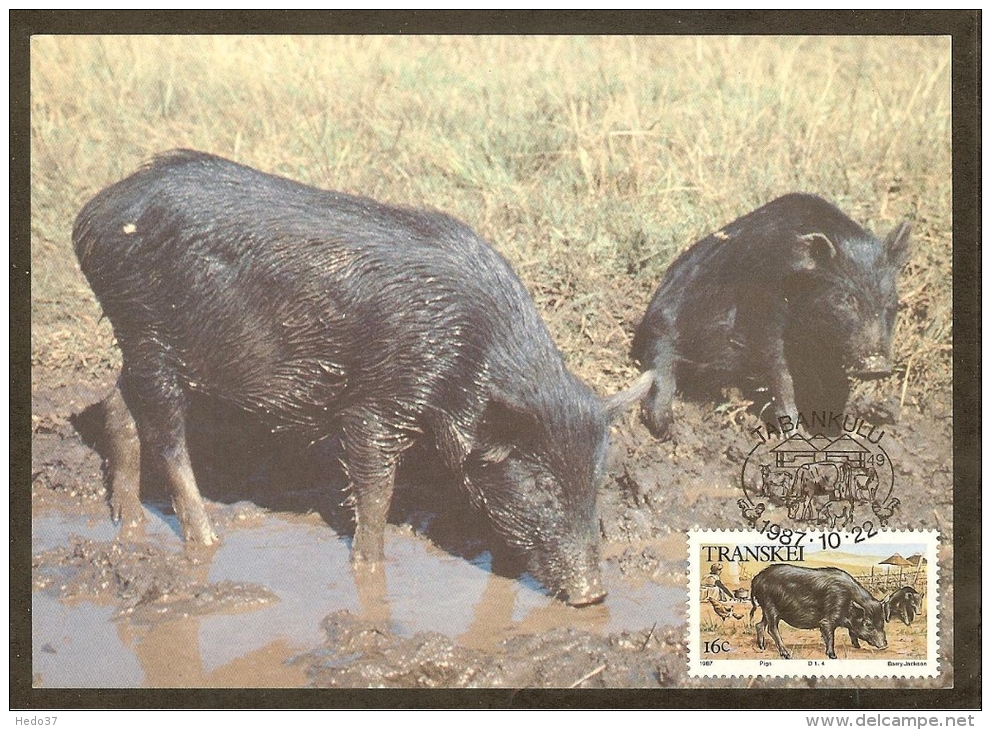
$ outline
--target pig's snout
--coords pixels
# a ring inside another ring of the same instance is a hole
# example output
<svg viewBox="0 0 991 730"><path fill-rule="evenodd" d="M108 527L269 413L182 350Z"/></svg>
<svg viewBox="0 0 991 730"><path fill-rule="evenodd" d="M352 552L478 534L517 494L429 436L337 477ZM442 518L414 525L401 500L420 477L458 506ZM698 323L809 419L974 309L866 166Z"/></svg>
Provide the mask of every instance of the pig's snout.
<svg viewBox="0 0 991 730"><path fill-rule="evenodd" d="M561 594L563 599L570 605L576 607L582 607L599 604L603 602L607 596L607 592L602 586L600 580L596 579L591 582L575 589L564 589Z"/></svg>
<svg viewBox="0 0 991 730"><path fill-rule="evenodd" d="M878 379L888 377L892 374L892 369L890 361L885 355L875 354L860 359L851 369L850 374L862 380Z"/></svg>

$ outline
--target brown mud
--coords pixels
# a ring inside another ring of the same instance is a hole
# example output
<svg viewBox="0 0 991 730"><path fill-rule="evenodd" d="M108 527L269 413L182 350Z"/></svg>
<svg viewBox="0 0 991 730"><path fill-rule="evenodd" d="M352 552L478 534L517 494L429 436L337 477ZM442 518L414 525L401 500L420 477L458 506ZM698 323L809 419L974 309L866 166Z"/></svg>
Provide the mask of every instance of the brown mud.
<svg viewBox="0 0 991 730"><path fill-rule="evenodd" d="M949 397L924 411L906 407L897 424L886 424L884 446L895 467L894 493L902 500L889 529L940 529L940 677L931 680L841 679L690 678L687 674L687 529L746 529L740 509L740 471L757 421L742 408L678 400L671 441L655 442L632 413L614 428L607 476L600 499L604 581L610 595L602 605L576 610L555 600L500 553L497 541L426 452L408 457L390 514L384 573L356 576L349 564L351 513L334 443L297 444L246 428L233 414L194 410L190 436L194 466L222 544L212 549L184 549L162 486L149 479L141 488L147 520L143 530L122 536L110 520L103 480L100 401L114 382L111 373L92 375L47 373L32 386L32 595L34 684L45 687L715 687L952 686L952 471ZM787 515L770 510L764 515L789 527Z"/></svg>

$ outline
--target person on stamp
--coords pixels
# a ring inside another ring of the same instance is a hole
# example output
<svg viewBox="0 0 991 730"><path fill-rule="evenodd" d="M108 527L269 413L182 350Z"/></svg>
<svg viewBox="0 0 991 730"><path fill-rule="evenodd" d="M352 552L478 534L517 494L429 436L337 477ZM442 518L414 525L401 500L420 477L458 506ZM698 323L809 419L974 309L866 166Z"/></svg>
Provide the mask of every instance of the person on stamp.
<svg viewBox="0 0 991 730"><path fill-rule="evenodd" d="M723 568L722 563L716 563L711 565L709 574L701 579L702 597L703 601L713 598L719 599L723 597L730 600L733 598L733 593L720 581L720 574Z"/></svg>

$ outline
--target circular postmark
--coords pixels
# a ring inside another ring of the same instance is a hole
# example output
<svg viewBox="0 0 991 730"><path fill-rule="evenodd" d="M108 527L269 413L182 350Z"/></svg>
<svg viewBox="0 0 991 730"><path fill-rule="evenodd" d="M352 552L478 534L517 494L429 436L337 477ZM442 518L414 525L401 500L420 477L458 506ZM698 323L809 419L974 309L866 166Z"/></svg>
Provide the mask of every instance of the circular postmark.
<svg viewBox="0 0 991 730"><path fill-rule="evenodd" d="M779 424L765 424L750 431L753 442L741 470L740 480L743 496L737 501L742 516L752 528L788 522L818 530L872 531L876 528L885 528L901 503L894 493L894 469L883 447L885 431L856 416L812 413L810 418L799 413L796 421L782 418Z"/></svg>

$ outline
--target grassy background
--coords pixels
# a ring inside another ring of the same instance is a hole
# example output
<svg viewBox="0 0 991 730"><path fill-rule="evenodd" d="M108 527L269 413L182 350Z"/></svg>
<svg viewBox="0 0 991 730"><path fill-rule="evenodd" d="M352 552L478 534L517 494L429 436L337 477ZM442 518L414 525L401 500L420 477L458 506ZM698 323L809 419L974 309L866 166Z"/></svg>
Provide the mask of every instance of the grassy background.
<svg viewBox="0 0 991 730"><path fill-rule="evenodd" d="M602 393L624 386L633 373L628 356L631 334L672 257L703 235L777 196L796 189L821 194L881 236L903 217L913 220L916 249L901 278L902 305L895 341L896 377L867 387L921 408L951 383L951 162L949 38L931 37L387 37L159 37L35 36L31 41L32 127L32 362L35 386L112 369L120 363L110 329L77 267L69 239L74 216L88 198L158 152L177 147L199 148L319 186L368 195L389 202L438 208L465 220L506 255L531 292L571 367Z"/></svg>

